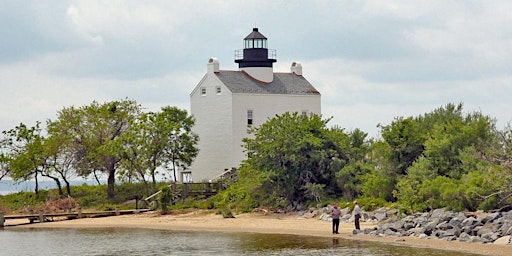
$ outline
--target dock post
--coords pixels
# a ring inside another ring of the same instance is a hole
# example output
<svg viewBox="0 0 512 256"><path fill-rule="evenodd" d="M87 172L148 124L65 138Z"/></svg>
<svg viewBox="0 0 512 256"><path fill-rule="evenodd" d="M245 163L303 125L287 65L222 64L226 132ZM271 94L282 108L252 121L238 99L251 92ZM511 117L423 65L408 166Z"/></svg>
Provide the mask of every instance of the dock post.
<svg viewBox="0 0 512 256"><path fill-rule="evenodd" d="M118 216L120 216L120 208L118 207L116 207L115 211L115 215Z"/></svg>
<svg viewBox="0 0 512 256"><path fill-rule="evenodd" d="M43 209L40 209L39 212L39 222L42 222L40 223L44 222L44 214L42 213L44 213Z"/></svg>
<svg viewBox="0 0 512 256"><path fill-rule="evenodd" d="M3 228L4 226L5 221L4 214L3 212L0 212L0 228Z"/></svg>
<svg viewBox="0 0 512 256"><path fill-rule="evenodd" d="M82 218L82 208L80 207L78 207L78 213L77 218Z"/></svg>

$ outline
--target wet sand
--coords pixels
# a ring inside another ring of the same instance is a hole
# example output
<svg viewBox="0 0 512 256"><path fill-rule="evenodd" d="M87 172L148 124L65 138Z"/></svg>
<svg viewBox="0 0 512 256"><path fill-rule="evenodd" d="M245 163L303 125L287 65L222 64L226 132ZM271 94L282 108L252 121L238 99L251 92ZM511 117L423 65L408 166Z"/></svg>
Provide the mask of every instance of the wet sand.
<svg viewBox="0 0 512 256"><path fill-rule="evenodd" d="M474 243L467 243L455 241L446 241L438 239L421 239L414 237L380 237L362 234L352 235L353 223L340 223L339 234L331 234L331 222L321 221L315 218L309 219L299 217L295 214L286 215L282 214L249 213L237 215L233 218L225 218L210 212L197 211L189 213L162 215L151 212L131 215L97 218L88 218L40 223L26 225L9 226L5 229L34 228L138 228L170 230L214 231L227 232L240 232L286 234L328 237L338 237L342 239L348 239L380 242L395 245L429 248L489 255L512 255L512 245L501 245ZM21 224L20 220L13 221L9 220L5 225ZM361 228L371 227L375 224L361 223Z"/></svg>

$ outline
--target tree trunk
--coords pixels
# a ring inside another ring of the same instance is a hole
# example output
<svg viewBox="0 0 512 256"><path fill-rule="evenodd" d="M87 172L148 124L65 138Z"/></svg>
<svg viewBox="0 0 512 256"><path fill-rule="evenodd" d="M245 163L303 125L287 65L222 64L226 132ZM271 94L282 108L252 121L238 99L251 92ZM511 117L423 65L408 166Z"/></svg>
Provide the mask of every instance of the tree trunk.
<svg viewBox="0 0 512 256"><path fill-rule="evenodd" d="M101 183L97 175L96 170L93 171L94 177L98 185L101 185Z"/></svg>
<svg viewBox="0 0 512 256"><path fill-rule="evenodd" d="M56 184L58 189L59 197L62 197L63 195L62 186L60 180L56 177L46 174L42 174L42 176L50 178L54 180Z"/></svg>
<svg viewBox="0 0 512 256"><path fill-rule="evenodd" d="M152 181L152 192L155 193L156 193L157 189L156 191L156 177L154 169L151 173Z"/></svg>
<svg viewBox="0 0 512 256"><path fill-rule="evenodd" d="M107 199L109 200L113 200L115 197L114 193L115 177L115 166L112 160L112 163L109 164L108 171L107 191Z"/></svg>
<svg viewBox="0 0 512 256"><path fill-rule="evenodd" d="M38 173L36 169L35 176L34 175L35 179L35 190L34 190L36 195L38 194L39 190L38 177Z"/></svg>

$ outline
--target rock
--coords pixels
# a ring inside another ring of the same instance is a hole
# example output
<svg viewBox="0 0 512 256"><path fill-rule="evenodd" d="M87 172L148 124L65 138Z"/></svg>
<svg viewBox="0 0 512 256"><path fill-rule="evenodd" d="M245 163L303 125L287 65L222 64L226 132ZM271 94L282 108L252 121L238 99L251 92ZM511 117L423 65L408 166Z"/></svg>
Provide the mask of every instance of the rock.
<svg viewBox="0 0 512 256"><path fill-rule="evenodd" d="M473 217L470 217L463 220L461 224L464 226L478 226L483 225L480 221Z"/></svg>
<svg viewBox="0 0 512 256"><path fill-rule="evenodd" d="M416 224L415 226L415 223L411 222L405 222L403 225L403 227L405 230L409 230L413 228L415 228Z"/></svg>
<svg viewBox="0 0 512 256"><path fill-rule="evenodd" d="M402 230L403 224L403 222L399 220L395 221L389 224L389 229L390 229L395 232L398 232L401 228Z"/></svg>
<svg viewBox="0 0 512 256"><path fill-rule="evenodd" d="M441 238L446 241L453 241L457 239L455 236L448 236Z"/></svg>
<svg viewBox="0 0 512 256"><path fill-rule="evenodd" d="M455 217L453 218L448 222L450 226L451 225L453 227L455 227L461 225L464 219L462 219L458 217Z"/></svg>
<svg viewBox="0 0 512 256"><path fill-rule="evenodd" d="M512 245L512 236L508 235L506 236L502 236L504 237L499 238L493 242L493 244L504 245Z"/></svg>
<svg viewBox="0 0 512 256"><path fill-rule="evenodd" d="M344 216L350 213L350 209L346 207L346 208L341 209L341 214L339 215Z"/></svg>
<svg viewBox="0 0 512 256"><path fill-rule="evenodd" d="M374 217L379 221L381 221L387 219L387 215L386 211L378 211L378 210L374 212Z"/></svg>
<svg viewBox="0 0 512 256"><path fill-rule="evenodd" d="M376 228L365 228L363 231L364 234L369 234L377 230Z"/></svg>
<svg viewBox="0 0 512 256"><path fill-rule="evenodd" d="M353 233L354 235L359 234L364 232L361 230L354 229L352 233Z"/></svg>
<svg viewBox="0 0 512 256"><path fill-rule="evenodd" d="M475 227L475 230L477 230L477 234L478 236L482 236L483 234L492 233L493 231L493 224L489 222L485 223L484 226L481 226Z"/></svg>
<svg viewBox="0 0 512 256"><path fill-rule="evenodd" d="M484 243L491 243L498 239L498 237L495 233L491 232L487 233L486 233L482 235L481 234L481 238Z"/></svg>
<svg viewBox="0 0 512 256"><path fill-rule="evenodd" d="M491 223L495 220L501 217L501 213L499 212L495 212L497 213L492 213L488 215L482 219L482 223L484 223L491 222Z"/></svg>
<svg viewBox="0 0 512 256"><path fill-rule="evenodd" d="M503 233L503 235L507 236L508 235L512 235L512 225L508 230Z"/></svg>
<svg viewBox="0 0 512 256"><path fill-rule="evenodd" d="M454 227L454 228L446 230L444 233L445 236L450 236L459 237L460 233L460 229L458 227Z"/></svg>
<svg viewBox="0 0 512 256"><path fill-rule="evenodd" d="M441 209L435 209L432 213L430 217L433 218L440 218L445 215L445 209L443 208L439 208Z"/></svg>
<svg viewBox="0 0 512 256"><path fill-rule="evenodd" d="M480 243L484 241L480 238L481 237L476 236L471 236L470 238L470 242L473 243Z"/></svg>
<svg viewBox="0 0 512 256"><path fill-rule="evenodd" d="M459 239L460 242L470 242L471 240L471 236L466 233L461 233L458 239Z"/></svg>
<svg viewBox="0 0 512 256"><path fill-rule="evenodd" d="M425 228L421 227L419 228L413 228L408 230L408 233L411 235L418 236L422 234L425 234Z"/></svg>

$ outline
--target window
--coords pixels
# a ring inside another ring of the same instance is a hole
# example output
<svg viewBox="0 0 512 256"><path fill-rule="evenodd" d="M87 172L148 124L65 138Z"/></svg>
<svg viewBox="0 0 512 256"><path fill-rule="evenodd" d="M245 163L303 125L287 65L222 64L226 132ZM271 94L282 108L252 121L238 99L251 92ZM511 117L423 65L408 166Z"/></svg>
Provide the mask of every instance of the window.
<svg viewBox="0 0 512 256"><path fill-rule="evenodd" d="M221 94L221 88L222 87L218 86L216 88L216 94L219 95Z"/></svg>
<svg viewBox="0 0 512 256"><path fill-rule="evenodd" d="M249 126L253 124L253 110L249 109L247 111L247 125L249 125Z"/></svg>
<svg viewBox="0 0 512 256"><path fill-rule="evenodd" d="M303 117L307 117L308 111L306 110L302 110L301 114Z"/></svg>
<svg viewBox="0 0 512 256"><path fill-rule="evenodd" d="M206 95L206 88L205 87L201 87L201 95L204 96Z"/></svg>

